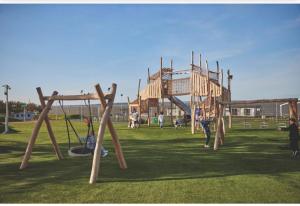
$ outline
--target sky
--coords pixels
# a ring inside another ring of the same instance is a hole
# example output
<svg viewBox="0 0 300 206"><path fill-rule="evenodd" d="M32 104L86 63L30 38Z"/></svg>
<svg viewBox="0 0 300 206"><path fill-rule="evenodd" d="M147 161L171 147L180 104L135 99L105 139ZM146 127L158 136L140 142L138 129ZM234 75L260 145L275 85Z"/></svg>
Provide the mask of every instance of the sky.
<svg viewBox="0 0 300 206"><path fill-rule="evenodd" d="M269 5L253 5L249 4L239 5L179 4L167 5L161 4L145 5L141 4L113 5L103 5L99 4L89 5L80 4L74 5L28 5L2 5L0 7L0 85L9 84L12 88L9 95L11 100L39 103L35 87L41 87L45 95L50 95L55 89L61 94L80 94L81 89L85 92L94 92L94 85L99 83L104 91L113 83L118 84L116 101L126 102L128 96L132 99L137 96L138 78L142 78L141 89L146 85L148 66L152 74L160 68L160 57L164 57L164 66L169 66L171 58L175 69L190 69L191 50L195 51L195 62L199 61L198 55L202 54L203 62L206 58L210 69L215 69L217 60L223 70L230 69L233 75L232 88L232 100L300 97L300 5ZM3 88L1 88L0 100L4 100Z"/></svg>

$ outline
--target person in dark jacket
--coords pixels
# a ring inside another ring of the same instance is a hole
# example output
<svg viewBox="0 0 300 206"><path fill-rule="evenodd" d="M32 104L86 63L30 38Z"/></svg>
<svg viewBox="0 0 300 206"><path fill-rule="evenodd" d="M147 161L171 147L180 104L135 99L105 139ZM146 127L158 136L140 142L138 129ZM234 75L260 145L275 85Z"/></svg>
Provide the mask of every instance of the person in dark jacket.
<svg viewBox="0 0 300 206"><path fill-rule="evenodd" d="M211 134L209 126L210 122L209 120L205 120L202 116L200 119L201 119L201 124L204 130L204 132L206 136L206 141L204 146L205 148L209 148L210 147L209 144L210 138L210 134Z"/></svg>
<svg viewBox="0 0 300 206"><path fill-rule="evenodd" d="M296 158L299 154L299 149L298 145L299 135L298 127L296 123L296 119L295 118L291 118L290 121L290 126L286 129L288 129L289 133L290 146L292 150L292 158Z"/></svg>

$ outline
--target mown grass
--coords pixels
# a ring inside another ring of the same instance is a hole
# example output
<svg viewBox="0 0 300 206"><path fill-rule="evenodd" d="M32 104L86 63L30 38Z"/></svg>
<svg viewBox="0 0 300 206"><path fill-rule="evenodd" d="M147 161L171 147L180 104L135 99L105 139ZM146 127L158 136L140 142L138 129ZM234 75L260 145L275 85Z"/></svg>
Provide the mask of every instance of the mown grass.
<svg viewBox="0 0 300 206"><path fill-rule="evenodd" d="M33 149L33 153L29 166L26 170L20 171L18 168L33 126L32 122L20 122L10 124L15 131L7 135L0 135L0 202L5 203L143 203L283 203L300 203L300 160L290 160L290 152L287 148L287 133L277 131L273 129L245 129L241 128L242 123L235 122L235 127L226 133L226 143L217 151L203 148L204 136L199 132L194 135L190 135L190 128L180 128L176 130L170 127L160 129L154 126L150 128L128 129L126 124L115 124L124 152L128 166L128 170L120 170L114 153L109 134L106 133L104 144L109 151L109 156L101 160L100 176L96 185L88 185L92 159L91 157L73 158L67 156L67 138L63 121L51 121L65 159L58 162L53 152L45 127L42 127L41 132ZM80 122L75 122L76 126L81 134L85 136L85 131Z"/></svg>

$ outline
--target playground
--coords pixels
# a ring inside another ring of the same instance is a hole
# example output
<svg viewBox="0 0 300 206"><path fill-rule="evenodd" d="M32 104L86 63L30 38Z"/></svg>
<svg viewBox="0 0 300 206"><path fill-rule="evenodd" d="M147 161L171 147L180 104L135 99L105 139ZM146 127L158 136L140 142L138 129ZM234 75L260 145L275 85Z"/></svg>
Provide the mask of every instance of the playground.
<svg viewBox="0 0 300 206"><path fill-rule="evenodd" d="M128 115L128 122L112 122L111 115L118 84L112 83L110 92L104 93L99 83L94 86L94 93L80 94L61 94L54 90L50 96L44 95L40 87L35 88L40 101L41 109L36 121L10 122L9 126L1 124L1 142L0 146L1 152L1 202L22 203L92 203L96 202L107 203L235 203L260 203L299 202L299 183L299 158L295 155L291 159L287 129L290 118L298 119L298 98L231 101L231 82L234 76L227 70L227 87L224 87L223 69L219 68L218 61L216 72L210 69L206 60L205 68L201 64L201 55L199 65L194 63L194 53L192 52L191 68L184 70L173 70L172 60L170 68L164 67L162 57L160 70L152 75L148 72L147 86L142 90L138 89L137 99L132 102L128 99L128 114L137 114L134 121ZM231 116L231 106L242 104L248 105L268 102L285 102L288 107L288 116L279 118L236 117ZM64 101L83 101L90 112L84 121L73 121L64 108ZM163 115L168 109L165 105L165 99L170 100L171 110L169 118L161 121L159 125L150 121L159 113ZM64 119L55 119L49 115L52 105L58 100ZM97 100L100 104L98 118L92 118L90 100ZM183 112L183 124L177 126L178 116L174 122L173 105ZM189 95L190 100L187 104L175 96ZM182 78L172 79L173 75L184 74L189 76ZM209 132L204 125L203 120L211 125ZM196 127L200 120L202 127ZM153 114L156 110L155 116L151 117L151 109ZM225 115L227 107L230 114ZM212 137L210 142L206 138Z"/></svg>
<svg viewBox="0 0 300 206"><path fill-rule="evenodd" d="M35 122L25 122L11 123L11 128L16 132L5 135L1 134L0 201L14 203L91 203L95 202L110 203L221 203L229 202L236 203L246 202L251 203L276 203L280 202L289 203L296 203L300 201L299 196L300 166L299 161L292 161L289 156L290 152L287 146L287 132L277 131L275 124L267 129L245 129L238 119L233 118L233 127L226 132L226 146L222 146L218 151L203 148L204 140L204 133L191 134L189 126L177 129L167 126L162 130L154 125L149 128L145 125L136 130L129 129L126 123L114 124L118 132L128 166L127 170L120 170L115 155L109 132L105 133L104 144L111 154L102 159L100 177L96 185L88 185L88 181L93 157L68 157L67 153L68 147L64 121L52 121L52 126L65 159L58 161L53 153L46 126L42 126L40 136L37 140L29 167L24 171L19 170L20 160L23 155L27 142L27 138L30 134ZM84 134L85 128L80 127L80 123L75 121L74 125Z"/></svg>
<svg viewBox="0 0 300 206"><path fill-rule="evenodd" d="M0 120L0 203L146 203L193 203L300 203L300 166L299 135L300 125L299 60L300 56L299 35L300 21L299 4L257 5L239 4L176 4L166 3L135 4L57 4L0 5L0 25L3 31L0 39L2 60L0 64L1 75Z"/></svg>

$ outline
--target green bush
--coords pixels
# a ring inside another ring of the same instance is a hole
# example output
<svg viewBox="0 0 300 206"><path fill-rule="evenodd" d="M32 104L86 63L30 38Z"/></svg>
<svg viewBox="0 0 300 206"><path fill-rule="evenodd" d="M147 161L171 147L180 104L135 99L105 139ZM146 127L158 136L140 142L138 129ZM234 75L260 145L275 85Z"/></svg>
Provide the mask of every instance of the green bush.
<svg viewBox="0 0 300 206"><path fill-rule="evenodd" d="M7 121L12 122L19 122L23 120L19 120L14 118L9 117L9 120ZM5 122L5 116L1 115L0 118L0 122Z"/></svg>

